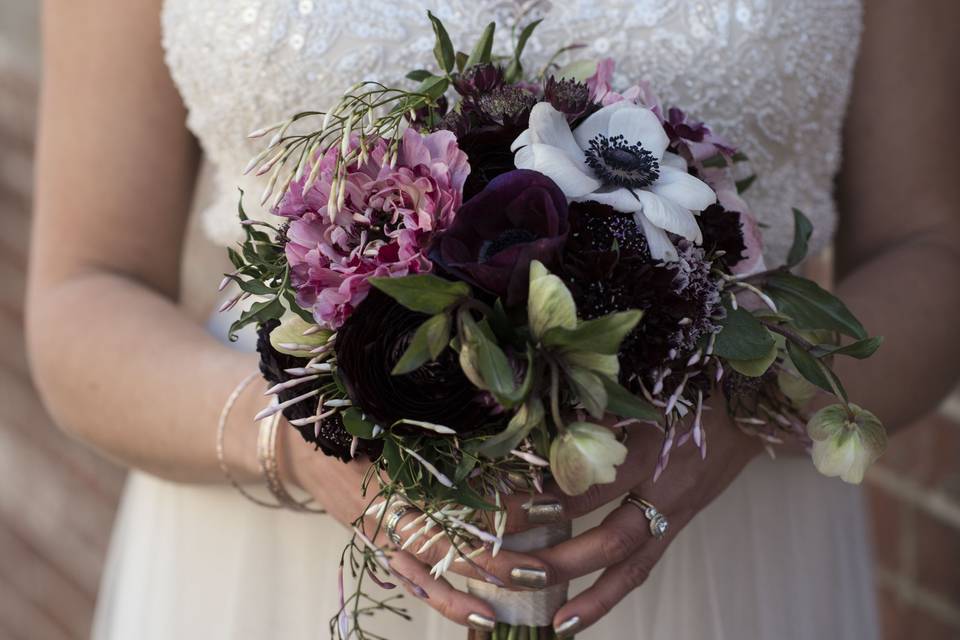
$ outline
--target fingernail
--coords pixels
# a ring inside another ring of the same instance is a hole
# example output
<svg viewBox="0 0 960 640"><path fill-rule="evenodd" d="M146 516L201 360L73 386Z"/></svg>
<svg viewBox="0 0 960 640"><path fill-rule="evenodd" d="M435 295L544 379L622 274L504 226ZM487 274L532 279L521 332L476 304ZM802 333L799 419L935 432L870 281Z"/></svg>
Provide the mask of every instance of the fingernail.
<svg viewBox="0 0 960 640"><path fill-rule="evenodd" d="M539 589L546 587L547 581L547 575L545 571L540 569L528 567L516 567L511 570L510 576L514 583L528 588Z"/></svg>
<svg viewBox="0 0 960 640"><path fill-rule="evenodd" d="M579 628L580 624L580 620L579 616L573 616L554 628L554 630L558 638L571 638Z"/></svg>
<svg viewBox="0 0 960 640"><path fill-rule="evenodd" d="M496 626L496 622L494 619L475 613L471 613L467 619L470 626L475 629L481 631L493 631Z"/></svg>
<svg viewBox="0 0 960 640"><path fill-rule="evenodd" d="M524 506L530 523L537 524L547 524L561 521L563 518L563 505L558 501L545 501Z"/></svg>

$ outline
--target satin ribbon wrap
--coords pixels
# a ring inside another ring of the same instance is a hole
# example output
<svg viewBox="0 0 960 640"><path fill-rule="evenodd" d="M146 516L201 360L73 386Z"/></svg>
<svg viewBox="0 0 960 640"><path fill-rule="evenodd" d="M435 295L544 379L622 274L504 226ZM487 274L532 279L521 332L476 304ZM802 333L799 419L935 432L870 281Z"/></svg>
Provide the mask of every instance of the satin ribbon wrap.
<svg viewBox="0 0 960 640"><path fill-rule="evenodd" d="M569 583L552 586L545 589L532 591L517 591L498 587L481 580L471 579L467 581L468 592L491 604L497 621L515 626L551 626L554 614L567 600ZM515 534L504 535L503 549L519 552L530 552L550 547L571 538L572 531L570 522L564 522L539 527Z"/></svg>

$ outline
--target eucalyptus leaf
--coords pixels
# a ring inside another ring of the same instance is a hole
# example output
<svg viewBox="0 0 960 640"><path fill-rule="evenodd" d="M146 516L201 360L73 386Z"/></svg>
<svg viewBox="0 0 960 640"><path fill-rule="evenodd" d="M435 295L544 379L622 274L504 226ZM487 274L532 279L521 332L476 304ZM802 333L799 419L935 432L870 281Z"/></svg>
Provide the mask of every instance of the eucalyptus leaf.
<svg viewBox="0 0 960 640"><path fill-rule="evenodd" d="M485 440L477 451L484 456L493 459L500 459L508 455L511 450L515 449L532 430L543 423L545 415L544 407L541 399L537 396L533 396L517 410L503 431Z"/></svg>
<svg viewBox="0 0 960 640"><path fill-rule="evenodd" d="M352 435L364 439L372 439L375 426L373 422L365 419L361 411L355 407L351 407L340 413L341 418L345 429Z"/></svg>
<svg viewBox="0 0 960 640"><path fill-rule="evenodd" d="M568 367L565 372L567 379L578 398L590 415L599 421L606 412L608 399L604 383L602 378L589 370L577 367Z"/></svg>
<svg viewBox="0 0 960 640"><path fill-rule="evenodd" d="M806 380L831 394L835 394L831 381L836 387L842 399L847 400L846 392L838 378L826 364L810 355L793 341L787 341L787 352L795 368Z"/></svg>
<svg viewBox="0 0 960 640"><path fill-rule="evenodd" d="M429 78L434 77L432 73L428 70L424 69L419 69L410 72L406 74L406 78L418 82L423 82Z"/></svg>
<svg viewBox="0 0 960 640"><path fill-rule="evenodd" d="M484 30L471 53L467 59L464 68L465 70L477 64L485 64L491 62L492 50L496 26L495 22L490 22Z"/></svg>
<svg viewBox="0 0 960 640"><path fill-rule="evenodd" d="M454 69L455 61L455 52L449 35L446 29L442 23L432 12L428 11L428 17L431 22L436 39L436 43L434 49L434 55L441 69L448 73Z"/></svg>
<svg viewBox="0 0 960 640"><path fill-rule="evenodd" d="M736 371L744 376L757 378L762 376L776 360L779 350L775 342L766 355L752 360L727 360L727 364Z"/></svg>
<svg viewBox="0 0 960 640"><path fill-rule="evenodd" d="M620 417L647 421L658 422L662 417L662 413L654 406L623 387L615 381L608 378L602 378L607 394L607 412Z"/></svg>
<svg viewBox="0 0 960 640"><path fill-rule="evenodd" d="M753 314L742 308L733 309L728 307L726 317L723 322L722 328L716 339L714 350L715 354L728 360L748 361L766 357L775 343L775 339Z"/></svg>
<svg viewBox="0 0 960 640"><path fill-rule="evenodd" d="M549 330L544 337L544 345L551 347L561 347L602 354L614 354L618 353L621 343L637 325L642 318L643 312L638 310L615 312L599 318L582 322L574 329L569 329L558 327Z"/></svg>
<svg viewBox="0 0 960 640"><path fill-rule="evenodd" d="M838 332L858 340L865 340L869 336L863 326L842 302L838 298L811 281L786 272L776 272L768 277L764 287L765 292L769 294L777 304L779 309L791 317L798 328L805 329L824 329Z"/></svg>
<svg viewBox="0 0 960 640"><path fill-rule="evenodd" d="M521 61L523 51L530 37L542 21L542 19L538 19L525 27L520 33L514 55L505 73L505 79L507 83L514 83L522 80L523 69Z"/></svg>
<svg viewBox="0 0 960 640"><path fill-rule="evenodd" d="M443 312L470 296L469 286L463 282L452 282L431 274L419 274L395 278L386 277L370 278L370 283L408 309L432 315Z"/></svg>
<svg viewBox="0 0 960 640"><path fill-rule="evenodd" d="M833 345L817 345L810 354L817 358L821 358L834 355L844 355L859 359L865 359L870 357L876 352L883 342L883 337L876 336L841 346Z"/></svg>
<svg viewBox="0 0 960 640"><path fill-rule="evenodd" d="M809 240L813 230L813 226L807 217L800 210L793 208L794 224L794 239L787 258L786 267L791 269L801 263L808 253Z"/></svg>

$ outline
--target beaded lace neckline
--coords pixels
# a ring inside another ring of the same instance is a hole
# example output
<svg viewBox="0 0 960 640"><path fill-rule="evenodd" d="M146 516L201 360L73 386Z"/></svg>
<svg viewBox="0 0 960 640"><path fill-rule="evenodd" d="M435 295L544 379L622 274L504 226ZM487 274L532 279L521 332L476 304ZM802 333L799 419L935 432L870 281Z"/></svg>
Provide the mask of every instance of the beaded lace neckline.
<svg viewBox="0 0 960 640"><path fill-rule="evenodd" d="M240 173L257 146L244 137L248 131L306 108L326 108L348 87L363 77L398 83L407 69L431 65L433 37L424 13L431 8L459 42L471 41L492 18L507 32L527 6L526 18L547 17L527 47L529 68L540 68L557 48L574 43L584 44L577 57L617 57L619 84L646 78L667 104L675 104L742 147L760 176L746 195L763 227L768 264L781 263L792 238L792 205L803 210L815 224L813 249L824 247L832 237L836 216L831 184L840 162L840 132L861 30L861 0L570 0L551 2L532 0L366 0L165 0L162 16L167 63L189 110L188 125L200 141L216 172L218 192L203 221L210 238L225 245L237 238L236 187L257 195L262 185ZM250 196L244 202L254 215L263 216Z"/></svg>

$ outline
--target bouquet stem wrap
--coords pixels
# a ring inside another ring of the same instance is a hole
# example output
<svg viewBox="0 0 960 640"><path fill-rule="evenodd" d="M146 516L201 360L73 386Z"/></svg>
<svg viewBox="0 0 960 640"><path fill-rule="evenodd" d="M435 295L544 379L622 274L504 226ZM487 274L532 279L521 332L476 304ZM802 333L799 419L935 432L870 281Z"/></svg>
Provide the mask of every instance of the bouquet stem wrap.
<svg viewBox="0 0 960 640"><path fill-rule="evenodd" d="M566 602L568 593L568 583L534 591L516 591L495 586L481 580L470 579L468 583L468 592L489 603L494 610L497 622L515 626L534 627L551 627L554 614ZM510 551L527 552L548 548L571 538L572 530L569 521L535 528L520 533L504 535L503 548Z"/></svg>

